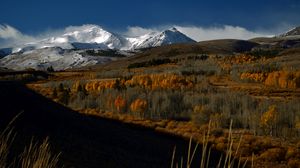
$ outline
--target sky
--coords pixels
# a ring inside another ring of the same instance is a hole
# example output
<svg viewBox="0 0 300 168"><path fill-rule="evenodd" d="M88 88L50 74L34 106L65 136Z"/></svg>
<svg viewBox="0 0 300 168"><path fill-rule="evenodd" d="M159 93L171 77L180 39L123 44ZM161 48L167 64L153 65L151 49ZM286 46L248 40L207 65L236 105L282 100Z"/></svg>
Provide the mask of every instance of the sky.
<svg viewBox="0 0 300 168"><path fill-rule="evenodd" d="M226 37L233 33L233 37L246 38L259 35L270 35L280 33L296 26L300 25L300 0L86 0L82 1L68 0L1 0L0 19L0 24L9 25L19 32L28 36L35 36L64 29L69 26L79 26L85 24L96 24L115 32L119 32L125 34L130 34L130 31L137 30L144 32L152 30L158 30L170 26L177 26L186 31L186 34L197 36L193 38L198 41L202 38L196 33L211 33L212 37L223 38L222 33ZM7 30L0 30L0 39L4 37ZM209 39L206 36L201 39Z"/></svg>

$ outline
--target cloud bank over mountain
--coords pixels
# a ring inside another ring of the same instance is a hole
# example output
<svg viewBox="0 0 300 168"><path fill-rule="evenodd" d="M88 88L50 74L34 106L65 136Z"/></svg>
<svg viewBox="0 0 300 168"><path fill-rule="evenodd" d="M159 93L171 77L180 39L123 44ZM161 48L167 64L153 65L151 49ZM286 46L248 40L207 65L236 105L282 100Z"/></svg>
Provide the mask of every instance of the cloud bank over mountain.
<svg viewBox="0 0 300 168"><path fill-rule="evenodd" d="M9 25L3 24L5 25L0 25L0 47L10 46L15 45L26 43L31 41L35 41L35 39L34 37L22 34L20 31L13 27Z"/></svg>
<svg viewBox="0 0 300 168"><path fill-rule="evenodd" d="M175 27L181 32L185 34L196 41L202 41L218 39L241 39L245 40L253 38L258 37L272 36L273 34L262 32L264 31L251 31L239 26L234 26L228 25L211 27L191 26L182 26L174 25L172 26L162 26L149 28L145 28L137 26L127 28L127 32L125 32L126 35L133 36L137 36L148 33L153 32L158 32L163 29L167 27Z"/></svg>
<svg viewBox="0 0 300 168"><path fill-rule="evenodd" d="M219 39L241 39L245 40L257 37L270 36L270 34L269 34L247 30L247 29L242 27L236 26L224 25L226 26L216 27L210 27L206 28L193 26L187 27L189 26L177 26L177 29L182 32L188 36L192 37L193 39L197 41L201 41Z"/></svg>

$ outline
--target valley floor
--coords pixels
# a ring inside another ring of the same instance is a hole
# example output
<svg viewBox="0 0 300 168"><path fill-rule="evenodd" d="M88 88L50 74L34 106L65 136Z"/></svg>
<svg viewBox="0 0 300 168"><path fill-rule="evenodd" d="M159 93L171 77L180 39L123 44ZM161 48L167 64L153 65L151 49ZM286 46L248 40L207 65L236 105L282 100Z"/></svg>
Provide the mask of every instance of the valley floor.
<svg viewBox="0 0 300 168"><path fill-rule="evenodd" d="M161 168L170 167L173 149L176 145L176 159L180 160L180 156L186 156L188 149L188 141L176 136L172 136L156 132L151 129L140 127L130 124L126 124L113 120L90 116L82 115L74 111L52 101L28 89L24 85L14 82L0 82L0 95L1 109L0 118L1 128L4 128L17 114L22 113L16 119L13 124L13 130L16 134L12 146L11 155L17 155L32 139L39 140L49 137L50 144L54 152L61 153L59 163L65 167L146 167ZM215 152L211 155L217 158L219 154ZM195 159L195 163L199 164L198 159Z"/></svg>
<svg viewBox="0 0 300 168"><path fill-rule="evenodd" d="M1 129L18 113L23 112L17 120L15 128L17 135L15 143L24 146L34 137L41 139L48 137L56 152L62 152L61 163L67 167L169 167L172 162L174 167L179 166L183 163L187 166L195 146L198 142L202 148L196 151L191 167L197 167L207 159L210 161L208 167L217 167L221 156L220 164L226 167L263 167L296 168L300 167L300 65L298 41L292 46L285 46L286 41L278 41L267 45L255 43L250 41L232 40L216 40L194 44L178 44L146 49L130 57L114 61L103 65L98 65L74 70L68 70L55 72L53 69L49 72L31 70L22 72L0 72ZM13 153L20 153L20 145L16 149L12 149ZM188 141L192 137L195 143L190 147ZM174 146L176 146L175 154L172 160Z"/></svg>
<svg viewBox="0 0 300 168"><path fill-rule="evenodd" d="M234 157L238 159L243 163L247 163L250 168L252 163L256 167L292 167L298 164L298 160L296 159L284 160L286 159L300 156L299 154L297 143L299 139L295 137L287 139L258 135L253 131L245 129L220 129L214 126L205 125L199 126L192 121L188 121L173 119L149 119L134 115L120 112L103 110L92 108L74 109L81 114L89 116L94 116L124 123L136 125L136 126L152 130L156 132L178 137L182 137L187 140L191 138L201 144L205 144L203 138L207 136L207 130L211 131L207 142L214 151L217 151L225 157L228 152L228 142L232 142L232 153L235 153ZM299 97L299 89L295 90L287 89L270 89L261 84L237 83L224 76L220 78L212 76L213 77L209 77L208 83L213 87L225 90L231 90L235 92L246 92L258 99L269 99L270 97L273 99L283 100L291 98ZM65 73L60 73L49 81L47 80L29 84L26 86L51 99L52 93L51 89L47 88L54 80L57 83L62 83L66 81L83 79L84 77L89 76L90 72L84 75L80 73L72 72ZM91 82L107 82L116 80L116 78L106 79L108 78L100 80L84 80ZM57 99L53 101L58 101Z"/></svg>

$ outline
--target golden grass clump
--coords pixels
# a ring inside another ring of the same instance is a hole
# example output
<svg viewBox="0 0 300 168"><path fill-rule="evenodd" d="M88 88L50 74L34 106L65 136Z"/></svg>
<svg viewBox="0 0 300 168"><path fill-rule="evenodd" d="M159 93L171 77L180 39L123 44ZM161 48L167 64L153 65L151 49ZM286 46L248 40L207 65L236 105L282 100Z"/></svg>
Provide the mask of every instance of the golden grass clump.
<svg viewBox="0 0 300 168"><path fill-rule="evenodd" d="M21 155L21 167L24 168L56 168L58 165L59 158L60 154L56 155L52 155L51 152L49 142L47 137L39 146L38 143L33 143L32 141L28 147L25 147L24 151Z"/></svg>
<svg viewBox="0 0 300 168"><path fill-rule="evenodd" d="M242 141L242 137L241 135L238 139L238 143L234 143L235 139L233 136L232 131L232 122L231 120L228 136L227 138L219 138L219 142L215 148L216 149L220 148L221 150L219 151L225 151L225 155L222 155L219 159L219 161L215 160L214 161L214 162L218 163L216 167L218 168L223 167L231 167L235 166L240 167L244 167L247 165L248 159L244 160L241 159L239 153L239 149ZM201 154L200 168L207 168L210 166L210 162L212 146L210 146L211 126L211 121L210 123L209 121L208 128L202 136L202 140L200 144L202 145L202 148L200 152ZM175 159L176 151L176 147L175 145L172 157L171 168L177 167L184 168L182 167L190 168L197 151L199 144L198 142L193 148L192 145L192 138L191 136L188 149L188 153L186 158L182 157L180 161L176 162ZM252 155L251 161L252 159L251 167L253 167L254 156ZM186 163L186 165L183 164Z"/></svg>
<svg viewBox="0 0 300 168"><path fill-rule="evenodd" d="M38 145L38 143L34 144L33 142L27 147L25 147L24 152L14 161L16 162L10 163L7 159L7 157L10 151L9 152L13 139L14 135L13 137L12 131L8 131L8 133L0 135L0 166L1 168L12 167L16 167L16 164L19 164L21 168L57 168L60 154L54 155L51 152L49 143L48 138L45 139L42 144Z"/></svg>
<svg viewBox="0 0 300 168"><path fill-rule="evenodd" d="M15 156L14 160L11 164L10 162L7 157L8 157L9 153L10 153L11 145L18 145L15 143L13 144L16 134L13 133L13 128L11 128L12 123L13 123L18 116L23 113L20 113L11 121L5 129L0 132L0 167L3 168L11 167L30 168L57 168L60 154L54 155L51 153L50 146L48 138L47 138L40 144L31 142L29 146L24 149L23 153L19 156Z"/></svg>
<svg viewBox="0 0 300 168"><path fill-rule="evenodd" d="M12 131L10 131L6 129L6 130L3 131L0 135L0 167L3 168L7 167L10 165L7 162L7 157L9 153L9 149L11 145L12 139L13 141L13 136Z"/></svg>

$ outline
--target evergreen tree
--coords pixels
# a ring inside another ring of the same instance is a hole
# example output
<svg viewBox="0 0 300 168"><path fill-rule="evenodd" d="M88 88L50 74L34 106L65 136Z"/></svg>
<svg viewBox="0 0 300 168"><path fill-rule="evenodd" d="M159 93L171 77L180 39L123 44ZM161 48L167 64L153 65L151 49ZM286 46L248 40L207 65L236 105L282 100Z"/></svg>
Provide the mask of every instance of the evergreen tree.
<svg viewBox="0 0 300 168"><path fill-rule="evenodd" d="M82 101L88 94L87 90L81 85L79 85L77 89L77 94Z"/></svg>
<svg viewBox="0 0 300 168"><path fill-rule="evenodd" d="M70 98L70 93L69 92L71 91L67 90L64 90L61 95L59 99L59 102L65 105L68 105Z"/></svg>
<svg viewBox="0 0 300 168"><path fill-rule="evenodd" d="M65 90L63 84L61 82L58 87L58 92L63 92Z"/></svg>
<svg viewBox="0 0 300 168"><path fill-rule="evenodd" d="M52 98L56 99L58 96L57 89L55 87L52 93Z"/></svg>
<svg viewBox="0 0 300 168"><path fill-rule="evenodd" d="M126 86L123 84L121 82L118 78L115 82L114 86L113 87L113 88L118 90L119 91L126 89Z"/></svg>
<svg viewBox="0 0 300 168"><path fill-rule="evenodd" d="M47 68L47 71L50 72L54 72L54 68L51 66Z"/></svg>

